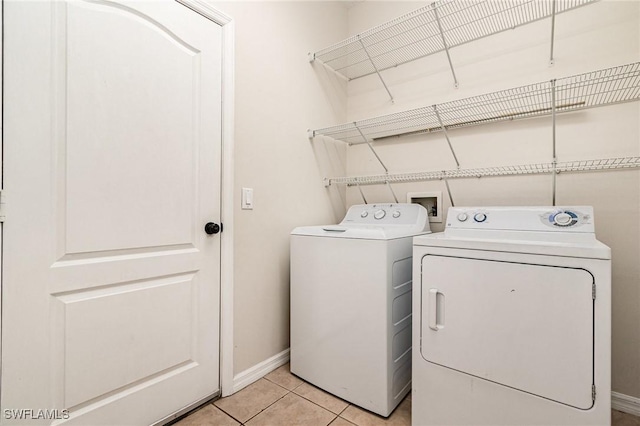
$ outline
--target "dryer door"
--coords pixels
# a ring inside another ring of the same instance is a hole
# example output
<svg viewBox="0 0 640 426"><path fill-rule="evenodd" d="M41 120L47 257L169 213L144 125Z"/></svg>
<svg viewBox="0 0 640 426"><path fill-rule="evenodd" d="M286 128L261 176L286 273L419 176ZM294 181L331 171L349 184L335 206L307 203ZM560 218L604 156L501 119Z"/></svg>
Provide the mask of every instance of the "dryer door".
<svg viewBox="0 0 640 426"><path fill-rule="evenodd" d="M592 408L594 308L592 293L593 277L587 270L561 267L434 255L427 255L422 258L422 281L421 354L425 360L451 369L582 409Z"/></svg>

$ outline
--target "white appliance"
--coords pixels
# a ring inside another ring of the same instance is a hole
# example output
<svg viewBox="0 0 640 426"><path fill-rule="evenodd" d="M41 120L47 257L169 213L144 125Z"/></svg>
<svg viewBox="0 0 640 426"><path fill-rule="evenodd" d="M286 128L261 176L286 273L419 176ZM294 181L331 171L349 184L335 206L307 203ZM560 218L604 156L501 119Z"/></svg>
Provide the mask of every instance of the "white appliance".
<svg viewBox="0 0 640 426"><path fill-rule="evenodd" d="M596 240L592 207L486 207L482 208L449 208L445 232L414 238L414 274L417 282L414 288L413 360L412 421L414 425L610 425L611 268L609 247Z"/></svg>
<svg viewBox="0 0 640 426"><path fill-rule="evenodd" d="M309 382L339 397L382 416L388 416L411 388L411 336L412 236L430 232L427 210L417 204L375 204L351 206L340 225L304 227L294 229L291 235L291 313L290 360L291 372Z"/></svg>

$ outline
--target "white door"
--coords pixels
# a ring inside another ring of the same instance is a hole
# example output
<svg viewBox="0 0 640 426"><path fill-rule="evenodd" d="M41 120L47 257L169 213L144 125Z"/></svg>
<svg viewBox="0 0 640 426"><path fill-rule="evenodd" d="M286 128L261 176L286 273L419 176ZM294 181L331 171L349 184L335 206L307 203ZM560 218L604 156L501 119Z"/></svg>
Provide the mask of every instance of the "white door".
<svg viewBox="0 0 640 426"><path fill-rule="evenodd" d="M219 390L219 299L220 237L203 232L206 222L220 222L221 90L221 27L174 1L91 1L5 1L4 6L4 186L9 202L3 227L2 314L2 415L7 423L14 423L13 417L65 417L68 409L71 424L149 424Z"/></svg>
<svg viewBox="0 0 640 426"><path fill-rule="evenodd" d="M584 269L535 264L535 258L530 264L434 255L422 257L421 309L421 354L427 361L506 386L583 409L590 409L593 404L594 305L592 295L593 276Z"/></svg>

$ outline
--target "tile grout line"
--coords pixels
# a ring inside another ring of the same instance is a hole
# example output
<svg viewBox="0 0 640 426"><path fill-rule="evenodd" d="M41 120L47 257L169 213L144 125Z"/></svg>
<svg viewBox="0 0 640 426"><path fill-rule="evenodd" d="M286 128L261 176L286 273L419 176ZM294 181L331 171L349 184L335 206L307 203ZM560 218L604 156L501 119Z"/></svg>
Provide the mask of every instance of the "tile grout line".
<svg viewBox="0 0 640 426"><path fill-rule="evenodd" d="M339 415L328 409L301 395L294 392L295 390L296 389L306 383L308 382L304 381L304 380L292 389L290 390L281 385L277 383L273 382L265 377L265 379L281 387L286 390L288 390L288 393L284 395L281 399L285 397L287 395L292 393L308 402L309 402L322 409L335 416L331 420L327 425L327 426L332 423L335 419L339 417Z"/></svg>
<svg viewBox="0 0 640 426"><path fill-rule="evenodd" d="M303 381L293 389L289 392L293 392L296 395L306 400L331 413L336 415L338 417L352 404L345 400L324 390L319 388L312 384L302 379L299 379ZM295 388L296 389L303 385L303 384L307 384L335 398L345 402L348 405L337 414L326 407L324 407L308 398L295 392ZM336 419L334 418L332 422Z"/></svg>
<svg viewBox="0 0 640 426"><path fill-rule="evenodd" d="M342 417L342 415L349 407L353 405L354 404L349 403L340 413L338 416L341 420L342 419L355 426L357 426L357 424L344 417Z"/></svg>
<svg viewBox="0 0 640 426"><path fill-rule="evenodd" d="M339 417L341 413L345 411L351 404L347 403L347 406L338 413L336 413L330 410L326 407L324 407L316 402L309 399L304 396L291 391L292 392L297 396L321 408L330 413L336 415L334 416ZM334 397L340 399L334 395L327 393L330 395ZM335 420L335 418L331 420ZM339 400L343 401L342 399Z"/></svg>
<svg viewBox="0 0 640 426"><path fill-rule="evenodd" d="M345 411L352 405L354 404L348 403L346 407L338 414L338 416L342 416L340 415L345 412Z"/></svg>
<svg viewBox="0 0 640 426"><path fill-rule="evenodd" d="M243 423L240 424L245 425L254 418L256 417L281 400L291 392L288 392L281 397L276 400L260 411L248 419Z"/></svg>
<svg viewBox="0 0 640 426"><path fill-rule="evenodd" d="M307 382L303 380L291 390L271 380L266 377L262 377L271 383L276 385L287 391L283 396L272 403L250 418L244 423L240 422L243 426L252 419L282 399L289 394L293 393L294 395L299 397L307 401L335 416L331 420L327 425L327 426L338 418L342 412L344 412L350 405L349 403L341 412L337 414L330 410L316 403L305 397L294 392L294 390ZM237 422L239 420L234 418Z"/></svg>
<svg viewBox="0 0 640 426"><path fill-rule="evenodd" d="M240 422L241 425L245 425L251 420L281 400L290 393L292 392L292 391L270 380L265 377L262 378L277 386L287 391L286 393L267 406L251 417L244 422Z"/></svg>
<svg viewBox="0 0 640 426"><path fill-rule="evenodd" d="M301 395L294 392L295 389L296 389L306 382L304 382L304 381L294 388L294 390L289 391L289 393L293 393L296 396L318 407L334 416L329 422L326 426L328 426L333 422L339 417L339 414L337 414L332 411Z"/></svg>
<svg viewBox="0 0 640 426"><path fill-rule="evenodd" d="M232 415L226 411L222 408L216 405L212 402L211 404L216 408L224 413L230 417L241 425L243 425L243 424L240 420L236 418Z"/></svg>
<svg viewBox="0 0 640 426"><path fill-rule="evenodd" d="M340 417L341 414L352 404L340 398L313 385L312 384L301 379L303 381L291 391L296 395L304 399L325 410L333 414L336 414L336 417ZM298 388L304 384L307 384L316 388L322 392L326 393L331 396L344 402L348 405L337 414L326 407L324 407L308 398L293 391ZM334 418L332 422L336 419Z"/></svg>
<svg viewBox="0 0 640 426"><path fill-rule="evenodd" d="M357 426L359 426L359 424L353 422L343 417L339 416L335 417L345 421L346 422L350 425ZM335 422L335 419L334 420Z"/></svg>

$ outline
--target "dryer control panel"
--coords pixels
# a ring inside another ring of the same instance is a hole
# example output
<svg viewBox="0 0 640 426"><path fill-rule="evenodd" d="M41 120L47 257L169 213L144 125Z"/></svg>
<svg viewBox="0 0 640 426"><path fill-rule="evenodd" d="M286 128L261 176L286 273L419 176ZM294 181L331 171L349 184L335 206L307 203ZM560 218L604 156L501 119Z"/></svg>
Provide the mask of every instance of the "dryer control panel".
<svg viewBox="0 0 640 426"><path fill-rule="evenodd" d="M398 203L355 205L350 207L345 217L339 225L354 225L359 224L363 225L380 226L380 227L398 225L413 226L420 230L429 230L428 213L424 207L418 204Z"/></svg>
<svg viewBox="0 0 640 426"><path fill-rule="evenodd" d="M453 207L448 210L446 229L491 230L571 232L590 233L595 232L593 220L593 208L589 206L551 207Z"/></svg>

